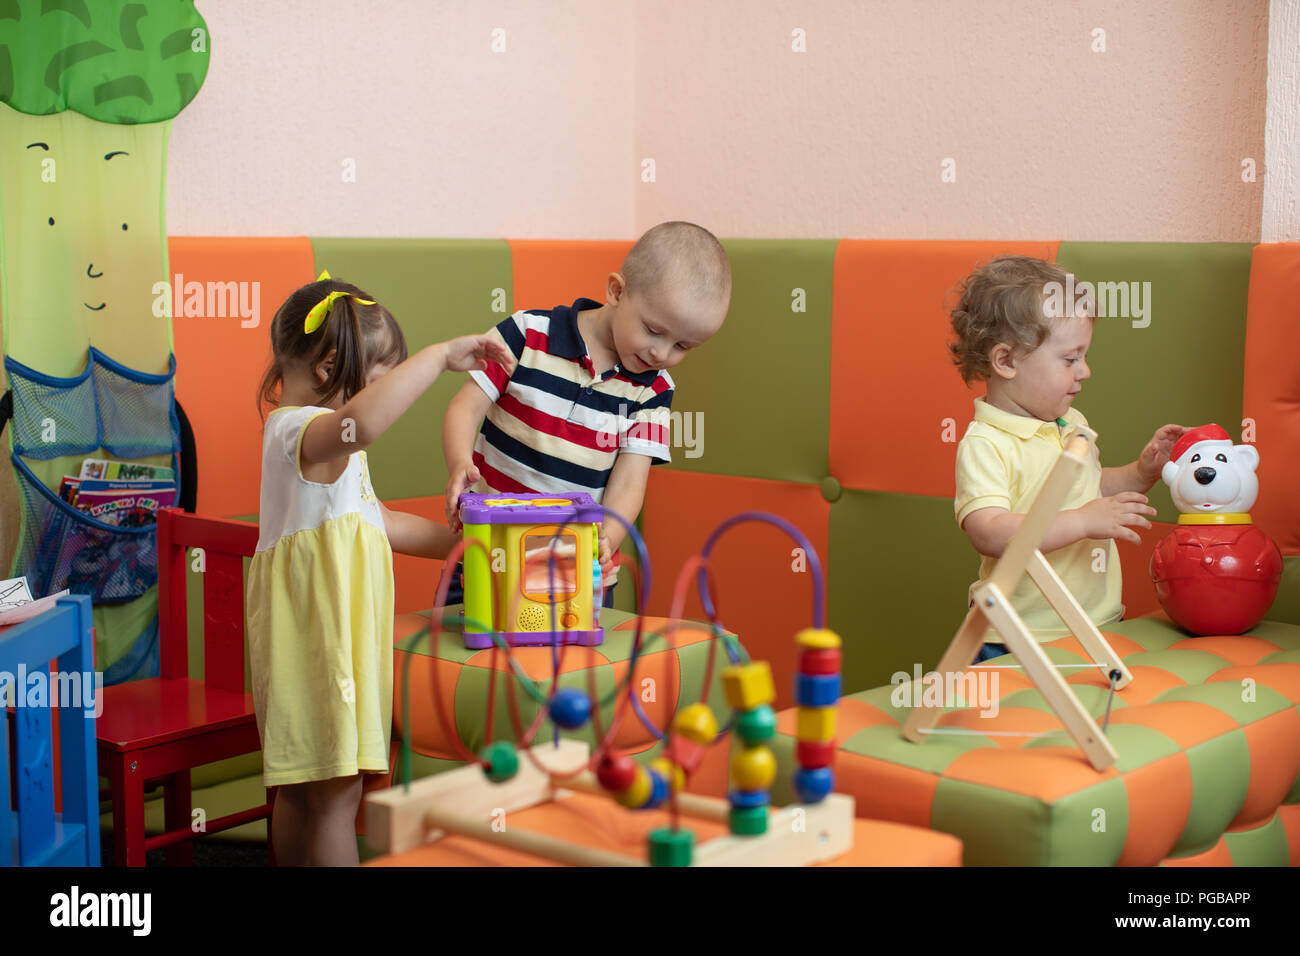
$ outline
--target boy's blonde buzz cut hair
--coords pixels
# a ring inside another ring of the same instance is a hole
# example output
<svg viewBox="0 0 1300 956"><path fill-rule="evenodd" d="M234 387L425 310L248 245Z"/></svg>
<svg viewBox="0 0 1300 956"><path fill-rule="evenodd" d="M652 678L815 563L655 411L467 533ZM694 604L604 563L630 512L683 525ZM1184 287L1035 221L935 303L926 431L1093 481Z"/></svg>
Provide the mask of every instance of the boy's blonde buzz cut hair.
<svg viewBox="0 0 1300 956"><path fill-rule="evenodd" d="M1050 334L1052 318L1047 310L1047 288L1051 282L1064 291L1069 274L1057 264L1026 256L1001 256L984 263L963 280L956 290L959 300L951 312L951 325L956 337L949 347L949 352L964 382L985 381L993 375L989 354L997 344L1009 344L1018 354L1026 354L1041 346Z"/></svg>
<svg viewBox="0 0 1300 956"><path fill-rule="evenodd" d="M681 221L670 221L655 226L642 235L625 258L622 268L628 291L646 295L658 290L667 279L682 283L697 298L713 301L729 301L731 289L731 272L729 260L721 243L709 230L692 223Z"/></svg>

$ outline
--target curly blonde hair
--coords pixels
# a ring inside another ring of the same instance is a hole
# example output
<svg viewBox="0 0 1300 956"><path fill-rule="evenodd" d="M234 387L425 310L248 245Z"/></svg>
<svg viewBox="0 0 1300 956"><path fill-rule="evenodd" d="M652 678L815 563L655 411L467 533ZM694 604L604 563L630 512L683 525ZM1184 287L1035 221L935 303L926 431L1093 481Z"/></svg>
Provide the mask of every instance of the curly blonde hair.
<svg viewBox="0 0 1300 956"><path fill-rule="evenodd" d="M1000 256L981 265L961 282L955 291L959 298L951 313L951 325L957 339L948 345L950 354L965 383L988 380L992 373L989 355L995 345L1010 344L1019 354L1027 354L1042 345L1051 332L1051 319L1044 305L1049 282L1065 288L1068 273L1055 263L1027 256Z"/></svg>

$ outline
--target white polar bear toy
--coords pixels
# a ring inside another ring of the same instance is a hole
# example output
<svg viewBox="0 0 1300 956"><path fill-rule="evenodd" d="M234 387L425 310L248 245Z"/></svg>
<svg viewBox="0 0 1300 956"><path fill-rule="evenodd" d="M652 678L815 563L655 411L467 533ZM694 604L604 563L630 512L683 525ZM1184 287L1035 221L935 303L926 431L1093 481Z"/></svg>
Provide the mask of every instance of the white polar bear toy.
<svg viewBox="0 0 1300 956"><path fill-rule="evenodd" d="M1259 462L1258 451L1251 445L1234 445L1226 430L1214 423L1187 430L1173 447L1170 460L1162 467L1162 479L1169 487L1174 504L1181 513L1246 513L1254 506L1258 493L1258 480L1256 472Z"/></svg>

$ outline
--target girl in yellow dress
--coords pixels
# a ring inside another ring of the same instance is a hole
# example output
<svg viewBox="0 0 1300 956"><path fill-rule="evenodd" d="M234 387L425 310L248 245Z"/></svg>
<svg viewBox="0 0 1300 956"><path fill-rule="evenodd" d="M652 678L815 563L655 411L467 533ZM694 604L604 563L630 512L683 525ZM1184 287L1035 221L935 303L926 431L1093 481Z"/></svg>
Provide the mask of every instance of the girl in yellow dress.
<svg viewBox="0 0 1300 956"><path fill-rule="evenodd" d="M392 711L393 552L444 558L456 540L447 527L409 513L389 511L374 495L364 449L381 436L444 371L484 370L489 360L512 366L512 354L484 333L428 346L409 358L403 334L390 312L357 287L323 275L290 295L271 323L272 362L262 382L258 399L276 407L265 419L259 513L260 534L247 585L249 655L258 727L263 745L264 785L278 788L270 830L277 861L283 865L357 865L355 822L362 794L362 772L387 772Z"/></svg>

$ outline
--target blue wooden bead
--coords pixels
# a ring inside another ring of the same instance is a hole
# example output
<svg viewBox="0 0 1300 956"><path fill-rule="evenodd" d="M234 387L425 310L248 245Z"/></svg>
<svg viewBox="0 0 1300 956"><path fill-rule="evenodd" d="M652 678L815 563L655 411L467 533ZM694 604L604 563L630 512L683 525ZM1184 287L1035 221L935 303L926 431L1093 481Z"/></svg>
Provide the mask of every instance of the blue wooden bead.
<svg viewBox="0 0 1300 956"><path fill-rule="evenodd" d="M560 688L549 703L549 717L557 726L567 729L577 729L586 724L591 714L591 702L584 692L575 688Z"/></svg>
<svg viewBox="0 0 1300 956"><path fill-rule="evenodd" d="M802 768L796 771L793 778L794 787L801 803L808 805L819 803L833 790L834 782L834 773L828 766L819 768Z"/></svg>
<svg viewBox="0 0 1300 956"><path fill-rule="evenodd" d="M656 809L665 803L669 794L667 780L653 768L648 771L651 783L651 794L649 799L640 809Z"/></svg>
<svg viewBox="0 0 1300 956"><path fill-rule="evenodd" d="M840 698L842 682L840 674L826 675L815 675L799 673L796 675L795 690L796 705L806 707L832 707Z"/></svg>
<svg viewBox="0 0 1300 956"><path fill-rule="evenodd" d="M745 809L749 808L765 806L770 803L770 792L765 790L755 791L731 790L728 794L728 801L732 807Z"/></svg>

